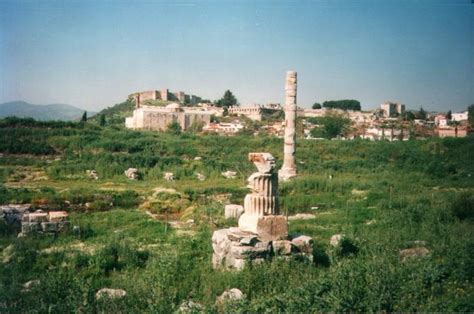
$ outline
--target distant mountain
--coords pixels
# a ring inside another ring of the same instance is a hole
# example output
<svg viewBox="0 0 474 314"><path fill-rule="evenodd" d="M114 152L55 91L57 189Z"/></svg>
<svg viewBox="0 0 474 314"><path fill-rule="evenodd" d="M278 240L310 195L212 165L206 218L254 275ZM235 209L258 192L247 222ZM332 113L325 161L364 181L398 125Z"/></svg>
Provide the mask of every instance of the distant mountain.
<svg viewBox="0 0 474 314"><path fill-rule="evenodd" d="M85 110L66 104L60 104L38 105L32 104L22 101L14 101L0 104L0 118L9 116L24 117L30 117L35 119L44 121L49 120L79 120L84 112ZM95 112L88 112L87 113L89 117L95 114Z"/></svg>

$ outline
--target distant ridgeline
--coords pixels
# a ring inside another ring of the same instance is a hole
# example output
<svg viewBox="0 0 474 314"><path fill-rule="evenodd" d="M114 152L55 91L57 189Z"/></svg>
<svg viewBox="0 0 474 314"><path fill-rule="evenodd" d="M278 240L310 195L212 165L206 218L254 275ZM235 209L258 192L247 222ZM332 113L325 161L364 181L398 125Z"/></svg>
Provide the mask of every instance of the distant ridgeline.
<svg viewBox="0 0 474 314"><path fill-rule="evenodd" d="M32 118L43 121L54 120L63 120L68 121L79 120L83 114L84 110L70 105L64 104L34 105L23 101L14 101L0 104L0 118L4 117L13 116L21 118ZM88 112L89 117L90 116L96 113L93 112Z"/></svg>

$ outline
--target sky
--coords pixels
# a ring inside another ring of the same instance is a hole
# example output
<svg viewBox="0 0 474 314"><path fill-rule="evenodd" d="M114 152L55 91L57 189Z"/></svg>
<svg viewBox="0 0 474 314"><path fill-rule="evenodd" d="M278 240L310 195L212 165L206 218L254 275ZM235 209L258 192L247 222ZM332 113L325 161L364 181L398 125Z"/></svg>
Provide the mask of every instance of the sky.
<svg viewBox="0 0 474 314"><path fill-rule="evenodd" d="M43 1L0 0L0 102L22 100L37 104L64 103L95 111L124 101L131 92L167 88L171 91L183 91L213 100L220 98L228 88L232 91L241 104L276 102L283 103L285 71L292 70L298 71L298 106L309 107L316 102L341 99L358 99L364 109L374 109L386 100L404 103L410 109L422 108L434 111L463 110L474 101L474 5L471 0L396 1L392 0L272 1L57 1Z"/></svg>

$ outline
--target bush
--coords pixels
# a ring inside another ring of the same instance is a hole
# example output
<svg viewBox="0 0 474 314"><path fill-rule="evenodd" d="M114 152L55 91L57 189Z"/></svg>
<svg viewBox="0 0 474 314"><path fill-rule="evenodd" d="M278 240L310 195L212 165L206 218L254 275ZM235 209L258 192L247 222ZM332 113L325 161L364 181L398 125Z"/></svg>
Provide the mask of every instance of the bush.
<svg viewBox="0 0 474 314"><path fill-rule="evenodd" d="M456 197L451 206L451 210L454 216L456 216L458 219L463 220L469 219L470 220L474 219L474 194L468 193L467 192L461 194Z"/></svg>

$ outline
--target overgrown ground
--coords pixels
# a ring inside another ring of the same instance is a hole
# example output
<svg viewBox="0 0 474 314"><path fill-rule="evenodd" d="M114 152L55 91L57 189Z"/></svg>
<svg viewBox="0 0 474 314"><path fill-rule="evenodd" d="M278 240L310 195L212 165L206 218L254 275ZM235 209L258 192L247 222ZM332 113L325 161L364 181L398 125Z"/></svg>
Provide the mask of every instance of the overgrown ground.
<svg viewBox="0 0 474 314"><path fill-rule="evenodd" d="M472 311L474 307L473 277L474 273L474 192L474 138L415 141L399 143L355 141L298 141L297 152L299 178L280 186L282 209L289 213L313 213L317 217L312 220L290 221L290 232L309 234L315 238L315 262L275 260L237 272L214 271L211 266L211 237L213 230L237 223L223 220L223 201L243 203L245 180L255 169L247 160L247 152L268 151L282 161L282 140L268 137L241 137L197 136L193 134L175 135L128 131L118 127L101 127L91 124L38 123L26 120L0 120L0 198L1 203L32 203L35 207L70 210L72 224L80 227L80 231L57 237L16 238L16 232L3 225L0 231L0 312L174 312L185 299L201 303L207 311L217 311L214 300L227 288L240 288L246 295L245 301L228 305L227 312L392 311ZM425 258L400 261L399 250L419 245L415 241L425 241L430 254ZM95 301L95 292L103 286L127 290L128 296L120 300ZM330 236L339 233L347 234L348 244L344 249L335 249L329 246ZM129 182L122 172L129 167L138 167L143 180ZM170 227L165 220L187 220L193 218L195 223L179 230ZM22 292L22 283L39 278L40 285L27 292ZM239 173L236 179L225 179L219 172L233 170ZM90 180L86 174L87 169L96 169L100 180ZM177 179L174 183L163 180L163 173L172 171ZM196 180L196 171L207 176L204 182ZM158 215L162 220L152 219L150 214Z"/></svg>

